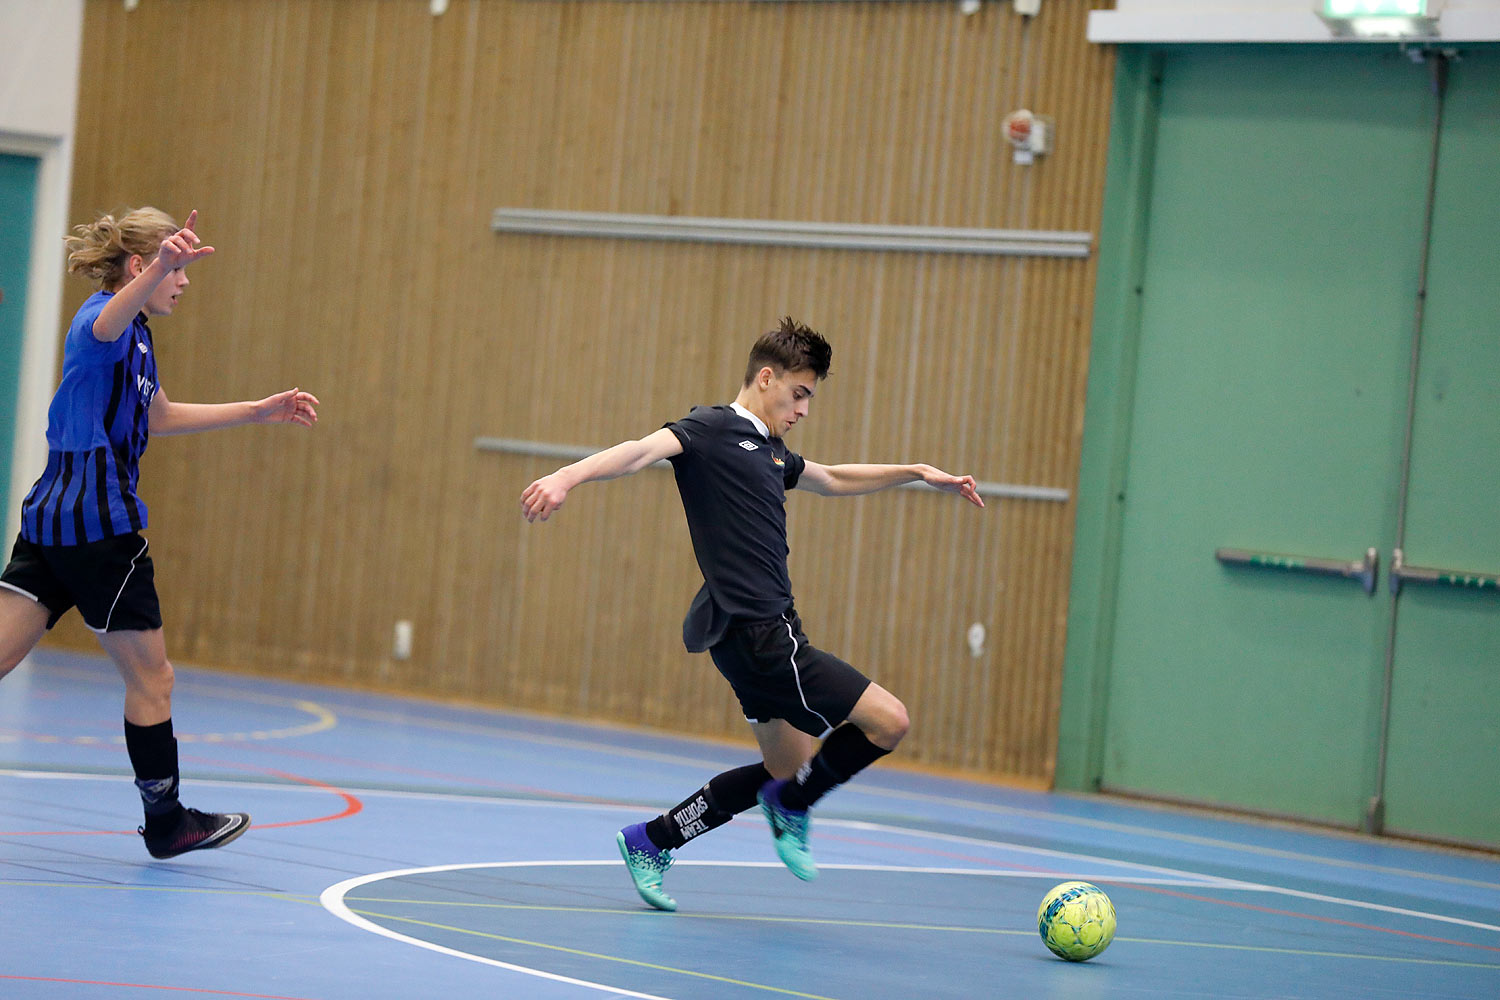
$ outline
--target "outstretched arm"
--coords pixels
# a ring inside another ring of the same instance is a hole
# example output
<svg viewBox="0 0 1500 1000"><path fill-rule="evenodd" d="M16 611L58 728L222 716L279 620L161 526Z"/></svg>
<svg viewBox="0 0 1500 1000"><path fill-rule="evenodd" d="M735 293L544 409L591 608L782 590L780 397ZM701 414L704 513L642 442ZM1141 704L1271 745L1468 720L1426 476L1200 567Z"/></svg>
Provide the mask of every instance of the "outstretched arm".
<svg viewBox="0 0 1500 1000"><path fill-rule="evenodd" d="M871 493L907 483L920 481L944 491L956 493L980 508L985 506L972 476L955 476L924 464L905 465L847 464L828 466L806 460L804 469L797 483L799 487L824 496L847 496Z"/></svg>
<svg viewBox="0 0 1500 1000"><path fill-rule="evenodd" d="M641 439L624 442L599 452L533 482L522 492L521 505L523 515L528 522L547 519L562 506L569 492L575 487L587 482L611 479L632 474L658 461L682 453L682 444L671 430L662 428Z"/></svg>
<svg viewBox="0 0 1500 1000"><path fill-rule="evenodd" d="M149 410L150 432L154 435L172 435L212 430L252 423L294 423L311 428L317 421L316 406L321 405L314 395L295 388L255 401L209 404L172 402L163 391L157 390Z"/></svg>

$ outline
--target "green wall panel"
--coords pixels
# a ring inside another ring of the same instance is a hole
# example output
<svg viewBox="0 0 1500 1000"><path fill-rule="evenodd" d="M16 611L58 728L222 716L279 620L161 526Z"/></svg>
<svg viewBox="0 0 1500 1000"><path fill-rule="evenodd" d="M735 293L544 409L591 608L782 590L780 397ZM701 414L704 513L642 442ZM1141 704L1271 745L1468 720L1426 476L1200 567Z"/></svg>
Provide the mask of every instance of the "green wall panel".
<svg viewBox="0 0 1500 1000"><path fill-rule="evenodd" d="M1198 46L1164 50L1126 49L1119 58L1083 456L1058 771L1059 786L1116 790L1355 825L1365 821L1372 796L1381 791L1390 831L1500 847L1500 594L1407 585L1397 597L1386 585L1398 532L1401 462L1432 134L1437 108L1430 67L1386 46ZM1443 128L1414 425L1404 553L1409 564L1500 573L1500 334L1500 267L1493 243L1500 228L1500 46L1469 46L1452 68ZM1221 565L1212 557L1218 546L1354 560L1372 546L1381 554L1381 587L1372 595L1348 580ZM1387 644L1394 635L1389 727L1381 722ZM1378 763L1388 733L1384 786Z"/></svg>
<svg viewBox="0 0 1500 1000"><path fill-rule="evenodd" d="M15 429L15 411L23 340L28 272L38 161L30 157L0 154L0 287L4 297L0 304L0 506L7 511L10 505L9 488Z"/></svg>
<svg viewBox="0 0 1500 1000"><path fill-rule="evenodd" d="M1495 249L1500 219L1500 50L1469 52L1451 70L1440 153L1417 395L1404 555L1413 565L1500 574L1500 252ZM1393 830L1500 846L1500 592L1477 593L1408 585L1399 600L1392 691L1385 820Z"/></svg>
<svg viewBox="0 0 1500 1000"><path fill-rule="evenodd" d="M1415 294L1431 107L1423 72L1388 50L1197 48L1170 54L1164 61L1148 227L1101 778L1104 787L1346 823L1358 822L1373 783L1386 619L1384 606L1351 582L1222 567L1212 556L1220 545L1354 560L1392 534L1408 343Z"/></svg>

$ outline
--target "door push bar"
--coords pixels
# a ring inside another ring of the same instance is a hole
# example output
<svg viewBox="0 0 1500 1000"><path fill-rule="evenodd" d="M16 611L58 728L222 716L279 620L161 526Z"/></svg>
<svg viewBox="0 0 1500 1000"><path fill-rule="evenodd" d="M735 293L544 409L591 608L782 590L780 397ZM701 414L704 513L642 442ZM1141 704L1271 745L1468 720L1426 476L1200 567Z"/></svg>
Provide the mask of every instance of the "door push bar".
<svg viewBox="0 0 1500 1000"><path fill-rule="evenodd" d="M1500 575L1405 565L1403 549L1398 548L1394 550L1389 582L1391 594L1398 594L1403 582L1408 582L1480 590L1500 590Z"/></svg>
<svg viewBox="0 0 1500 1000"><path fill-rule="evenodd" d="M1352 562L1323 558L1261 552L1219 547L1215 552L1216 559L1227 565L1255 566L1297 572L1336 576L1358 580L1367 594L1373 594L1378 566L1378 551L1372 547L1367 549L1363 559Z"/></svg>

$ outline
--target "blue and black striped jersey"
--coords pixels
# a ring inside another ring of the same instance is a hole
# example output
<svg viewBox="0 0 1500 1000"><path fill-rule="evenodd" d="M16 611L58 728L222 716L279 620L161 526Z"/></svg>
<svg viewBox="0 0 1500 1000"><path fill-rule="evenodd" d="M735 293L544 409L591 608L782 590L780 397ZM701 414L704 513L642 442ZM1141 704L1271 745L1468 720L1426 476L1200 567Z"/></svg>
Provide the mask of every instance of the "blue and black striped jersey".
<svg viewBox="0 0 1500 1000"><path fill-rule="evenodd" d="M147 525L147 507L136 494L140 460L149 439L149 408L159 385L150 328L139 313L122 336L109 344L93 337L93 324L113 293L97 292L85 302L73 319L65 341L61 383L49 407L47 468L23 502L21 534L37 545L76 545L141 530Z"/></svg>

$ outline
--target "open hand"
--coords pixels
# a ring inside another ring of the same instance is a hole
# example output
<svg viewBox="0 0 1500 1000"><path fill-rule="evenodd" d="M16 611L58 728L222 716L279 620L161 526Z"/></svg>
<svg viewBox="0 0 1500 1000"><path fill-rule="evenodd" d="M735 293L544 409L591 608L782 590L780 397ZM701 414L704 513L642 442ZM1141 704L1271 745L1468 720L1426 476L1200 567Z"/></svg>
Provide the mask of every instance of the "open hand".
<svg viewBox="0 0 1500 1000"><path fill-rule="evenodd" d="M254 423L295 423L311 428L317 421L316 406L320 405L319 401L313 394L295 388L272 395L254 403Z"/></svg>

